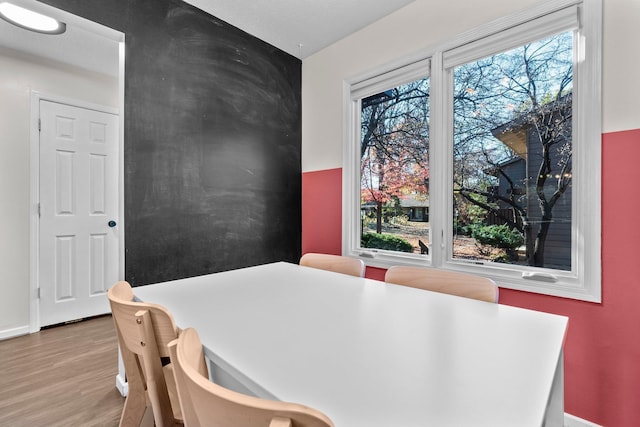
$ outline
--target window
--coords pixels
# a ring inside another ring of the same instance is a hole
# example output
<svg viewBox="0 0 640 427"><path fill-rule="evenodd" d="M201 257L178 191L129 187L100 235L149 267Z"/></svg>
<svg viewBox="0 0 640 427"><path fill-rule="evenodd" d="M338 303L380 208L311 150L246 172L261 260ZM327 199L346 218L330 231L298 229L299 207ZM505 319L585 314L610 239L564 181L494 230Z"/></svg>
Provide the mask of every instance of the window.
<svg viewBox="0 0 640 427"><path fill-rule="evenodd" d="M549 3L476 29L435 50L427 57L398 64L346 83L346 129L345 136L343 254L362 257L368 264L385 268L397 264L421 265L480 274L494 279L500 286L593 301L600 301L600 73L598 69L600 50L601 0L577 2L567 0Z"/></svg>
<svg viewBox="0 0 640 427"><path fill-rule="evenodd" d="M572 240L571 236L572 126L573 31L566 31L504 52L450 67L453 78L453 235L453 259L479 261L495 261L571 271Z"/></svg>
<svg viewBox="0 0 640 427"><path fill-rule="evenodd" d="M429 77L424 78L388 89L361 99L361 149L360 176L361 202L360 206L362 230L361 247L413 253L416 248L426 254L428 246L428 191L429 169L428 165L429 121ZM401 237L402 230L411 234Z"/></svg>

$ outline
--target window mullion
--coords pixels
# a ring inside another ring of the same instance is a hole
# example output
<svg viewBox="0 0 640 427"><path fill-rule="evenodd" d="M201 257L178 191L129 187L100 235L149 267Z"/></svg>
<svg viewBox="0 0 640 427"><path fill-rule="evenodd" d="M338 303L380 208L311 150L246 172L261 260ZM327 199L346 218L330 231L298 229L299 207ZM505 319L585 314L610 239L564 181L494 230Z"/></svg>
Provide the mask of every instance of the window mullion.
<svg viewBox="0 0 640 427"><path fill-rule="evenodd" d="M431 96L430 157L429 161L430 169L430 218L431 262L434 267L439 267L443 265L450 247L446 232L447 222L447 207L450 203L448 193L448 182L447 178L450 169L448 157L450 142L447 133L448 112L449 106L447 88L447 82L448 78L444 72L442 64L442 52L438 52L432 57L431 88Z"/></svg>

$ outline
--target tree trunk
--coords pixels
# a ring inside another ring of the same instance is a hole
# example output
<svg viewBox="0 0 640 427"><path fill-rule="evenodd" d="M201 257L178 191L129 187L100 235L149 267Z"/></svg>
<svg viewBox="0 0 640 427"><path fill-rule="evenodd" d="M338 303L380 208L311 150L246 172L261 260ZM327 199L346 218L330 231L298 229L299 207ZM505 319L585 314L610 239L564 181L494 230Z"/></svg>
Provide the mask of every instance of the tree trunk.
<svg viewBox="0 0 640 427"><path fill-rule="evenodd" d="M523 224L525 241L526 248L527 264L533 266L535 263L535 246L533 230L528 220L527 222Z"/></svg>
<svg viewBox="0 0 640 427"><path fill-rule="evenodd" d="M551 223L552 217L551 209L546 209L542 217L542 222L541 224L535 240L535 245L533 257L533 266L538 267L544 267L545 246L546 240Z"/></svg>
<svg viewBox="0 0 640 427"><path fill-rule="evenodd" d="M382 232L382 202L378 201L376 203L376 233L381 234Z"/></svg>

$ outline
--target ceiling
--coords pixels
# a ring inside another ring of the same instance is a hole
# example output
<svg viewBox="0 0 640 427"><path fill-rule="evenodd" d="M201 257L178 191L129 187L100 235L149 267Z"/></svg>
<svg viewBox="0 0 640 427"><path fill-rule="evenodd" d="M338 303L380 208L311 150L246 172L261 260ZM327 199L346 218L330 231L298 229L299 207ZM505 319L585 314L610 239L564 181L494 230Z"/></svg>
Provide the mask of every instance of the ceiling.
<svg viewBox="0 0 640 427"><path fill-rule="evenodd" d="M300 59L305 58L414 1L410 0L204 0L185 0L190 4L251 34ZM44 35L17 28L0 18L0 46L16 51L23 52L114 76L118 75L117 61L112 60L118 57L118 43L114 41L114 37L104 26L96 35L90 22L32 0L11 0L14 3L51 16L67 23L67 31L59 36Z"/></svg>
<svg viewBox="0 0 640 427"><path fill-rule="evenodd" d="M248 33L265 41L298 58L303 59L414 1L414 0L254 0L184 0L187 2L243 30Z"/></svg>
<svg viewBox="0 0 640 427"><path fill-rule="evenodd" d="M65 64L70 64L91 71L117 77L119 72L118 60L119 56L119 45L117 40L121 39L121 33L98 24L32 0L10 0L15 4L49 16L66 23L67 28L65 33L57 35L47 35L29 31L13 25L0 18L0 48L10 49L9 54L28 54Z"/></svg>

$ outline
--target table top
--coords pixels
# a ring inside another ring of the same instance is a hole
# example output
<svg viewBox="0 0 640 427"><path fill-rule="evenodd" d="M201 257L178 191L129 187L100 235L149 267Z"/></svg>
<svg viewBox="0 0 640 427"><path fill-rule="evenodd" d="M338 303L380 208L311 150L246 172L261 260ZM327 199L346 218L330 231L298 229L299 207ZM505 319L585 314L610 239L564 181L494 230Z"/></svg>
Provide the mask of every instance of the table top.
<svg viewBox="0 0 640 427"><path fill-rule="evenodd" d="M160 304L168 308L181 328L193 327L198 331L207 356L259 396L304 404L325 412L338 427L491 426L541 426L567 328L566 317L442 294L285 263L270 264L134 288L134 292L141 300Z"/></svg>

